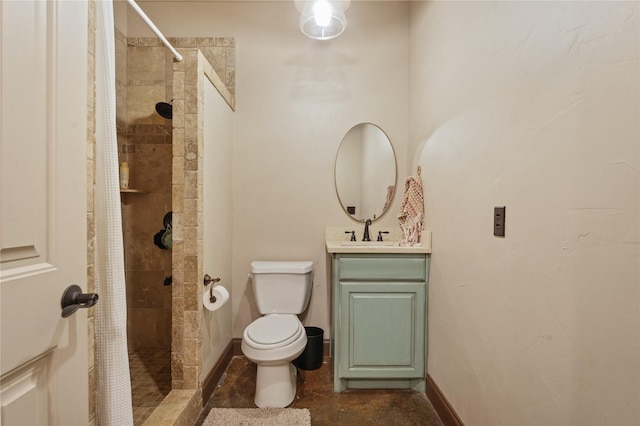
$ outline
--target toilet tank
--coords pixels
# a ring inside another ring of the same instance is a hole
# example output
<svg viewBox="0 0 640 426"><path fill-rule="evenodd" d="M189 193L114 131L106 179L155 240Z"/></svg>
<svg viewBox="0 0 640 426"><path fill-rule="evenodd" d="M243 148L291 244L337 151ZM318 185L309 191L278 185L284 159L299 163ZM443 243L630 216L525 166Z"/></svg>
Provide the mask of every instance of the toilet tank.
<svg viewBox="0 0 640 426"><path fill-rule="evenodd" d="M251 276L253 284L254 298L258 309L261 314L277 313L294 314L301 314L306 308L310 299L313 277L313 261L253 261L251 265Z"/></svg>

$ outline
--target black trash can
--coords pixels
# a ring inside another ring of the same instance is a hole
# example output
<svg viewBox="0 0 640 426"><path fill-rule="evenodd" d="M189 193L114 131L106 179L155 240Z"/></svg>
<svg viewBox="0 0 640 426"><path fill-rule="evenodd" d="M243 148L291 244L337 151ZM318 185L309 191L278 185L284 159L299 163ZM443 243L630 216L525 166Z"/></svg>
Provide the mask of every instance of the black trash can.
<svg viewBox="0 0 640 426"><path fill-rule="evenodd" d="M308 341L304 350L300 356L293 361L293 364L297 367L303 370L314 370L321 367L323 358L323 329L316 327L305 327Z"/></svg>

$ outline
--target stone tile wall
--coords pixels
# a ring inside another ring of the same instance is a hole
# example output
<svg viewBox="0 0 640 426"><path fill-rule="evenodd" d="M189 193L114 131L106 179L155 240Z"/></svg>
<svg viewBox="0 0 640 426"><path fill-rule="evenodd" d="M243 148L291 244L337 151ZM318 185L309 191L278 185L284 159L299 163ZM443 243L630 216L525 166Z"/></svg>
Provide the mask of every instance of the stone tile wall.
<svg viewBox="0 0 640 426"><path fill-rule="evenodd" d="M156 102L169 102L172 75L166 64L172 61L166 49L157 39L126 39L119 34L116 39L116 84L118 89L117 100L118 135L120 161L128 161L130 171L130 187L143 192L122 194L122 208L127 290L128 348L160 348L169 351L171 342L171 287L164 285L165 279L171 275L171 252L154 245L154 234L164 230L164 217L171 209L171 168L172 162L171 121L160 116L155 110Z"/></svg>
<svg viewBox="0 0 640 426"><path fill-rule="evenodd" d="M89 0L88 5L88 50L87 59L88 63L87 92L87 207L87 293L95 293L95 221L94 217L95 159L96 142L95 127L96 119L95 115L96 93L95 51L96 21L96 5L95 0ZM94 426L96 422L97 392L97 372L95 366L95 309L87 309L88 325L88 373L89 383L88 387L89 419L89 426Z"/></svg>
<svg viewBox="0 0 640 426"><path fill-rule="evenodd" d="M116 67L118 140L120 149L120 161L128 161L130 170L130 186L145 192L141 194L128 194L123 197L123 221L127 282L128 324L129 347L159 347L168 348L172 339L172 303L171 288L163 286L164 279L172 274L171 253L153 245L153 235L162 229L164 215L172 209L171 170L173 166L172 127L176 125L176 120L167 120L155 112L155 105L159 102L170 102L174 97L174 90L185 90L184 86L174 89L174 62L171 54L158 38L126 38L116 30ZM235 87L235 43L233 38L215 37L200 38L174 38L169 41L178 47L199 49L210 67L227 89L229 101L234 103L233 94ZM185 240L195 245L195 240L192 236L195 227ZM182 106L179 102L174 102L174 114ZM182 308L173 305L173 313Z"/></svg>
<svg viewBox="0 0 640 426"><path fill-rule="evenodd" d="M232 37L201 37L197 38L174 38L168 40L177 48L198 48L211 66L218 78L223 84L233 99L235 99L235 84L236 54L235 39Z"/></svg>
<svg viewBox="0 0 640 426"><path fill-rule="evenodd" d="M225 99L234 108L233 98L203 53L197 48L182 48L178 50L184 57L184 61L174 63L173 85L174 91L173 148L173 185L174 230L173 267L174 285L173 298L172 357L172 389L195 390L195 401L201 401L200 375L202 367L202 329L203 307L201 302L203 289L203 219L202 213L204 161L204 81L209 78ZM199 414L200 403L187 406L183 413L184 424L192 424Z"/></svg>

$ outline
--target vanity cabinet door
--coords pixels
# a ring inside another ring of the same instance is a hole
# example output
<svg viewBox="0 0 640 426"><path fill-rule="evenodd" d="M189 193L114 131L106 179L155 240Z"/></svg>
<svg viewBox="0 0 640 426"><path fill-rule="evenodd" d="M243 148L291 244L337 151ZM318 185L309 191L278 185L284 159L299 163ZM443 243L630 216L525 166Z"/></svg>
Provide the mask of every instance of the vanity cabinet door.
<svg viewBox="0 0 640 426"><path fill-rule="evenodd" d="M339 355L339 376L343 378L392 379L416 379L424 377L425 353L425 282L371 281L340 281L340 323L342 327L338 339Z"/></svg>

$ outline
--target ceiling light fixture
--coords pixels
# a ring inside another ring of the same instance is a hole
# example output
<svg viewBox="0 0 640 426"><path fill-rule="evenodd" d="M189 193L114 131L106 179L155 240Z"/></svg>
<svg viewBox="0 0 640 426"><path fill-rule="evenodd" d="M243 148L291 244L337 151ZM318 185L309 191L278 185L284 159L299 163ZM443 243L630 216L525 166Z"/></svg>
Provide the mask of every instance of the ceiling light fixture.
<svg viewBox="0 0 640 426"><path fill-rule="evenodd" d="M343 33L347 24L346 17L344 12L350 4L350 0L293 0L296 7L301 13L299 25L302 32L310 38L320 40L328 40L336 37Z"/></svg>

